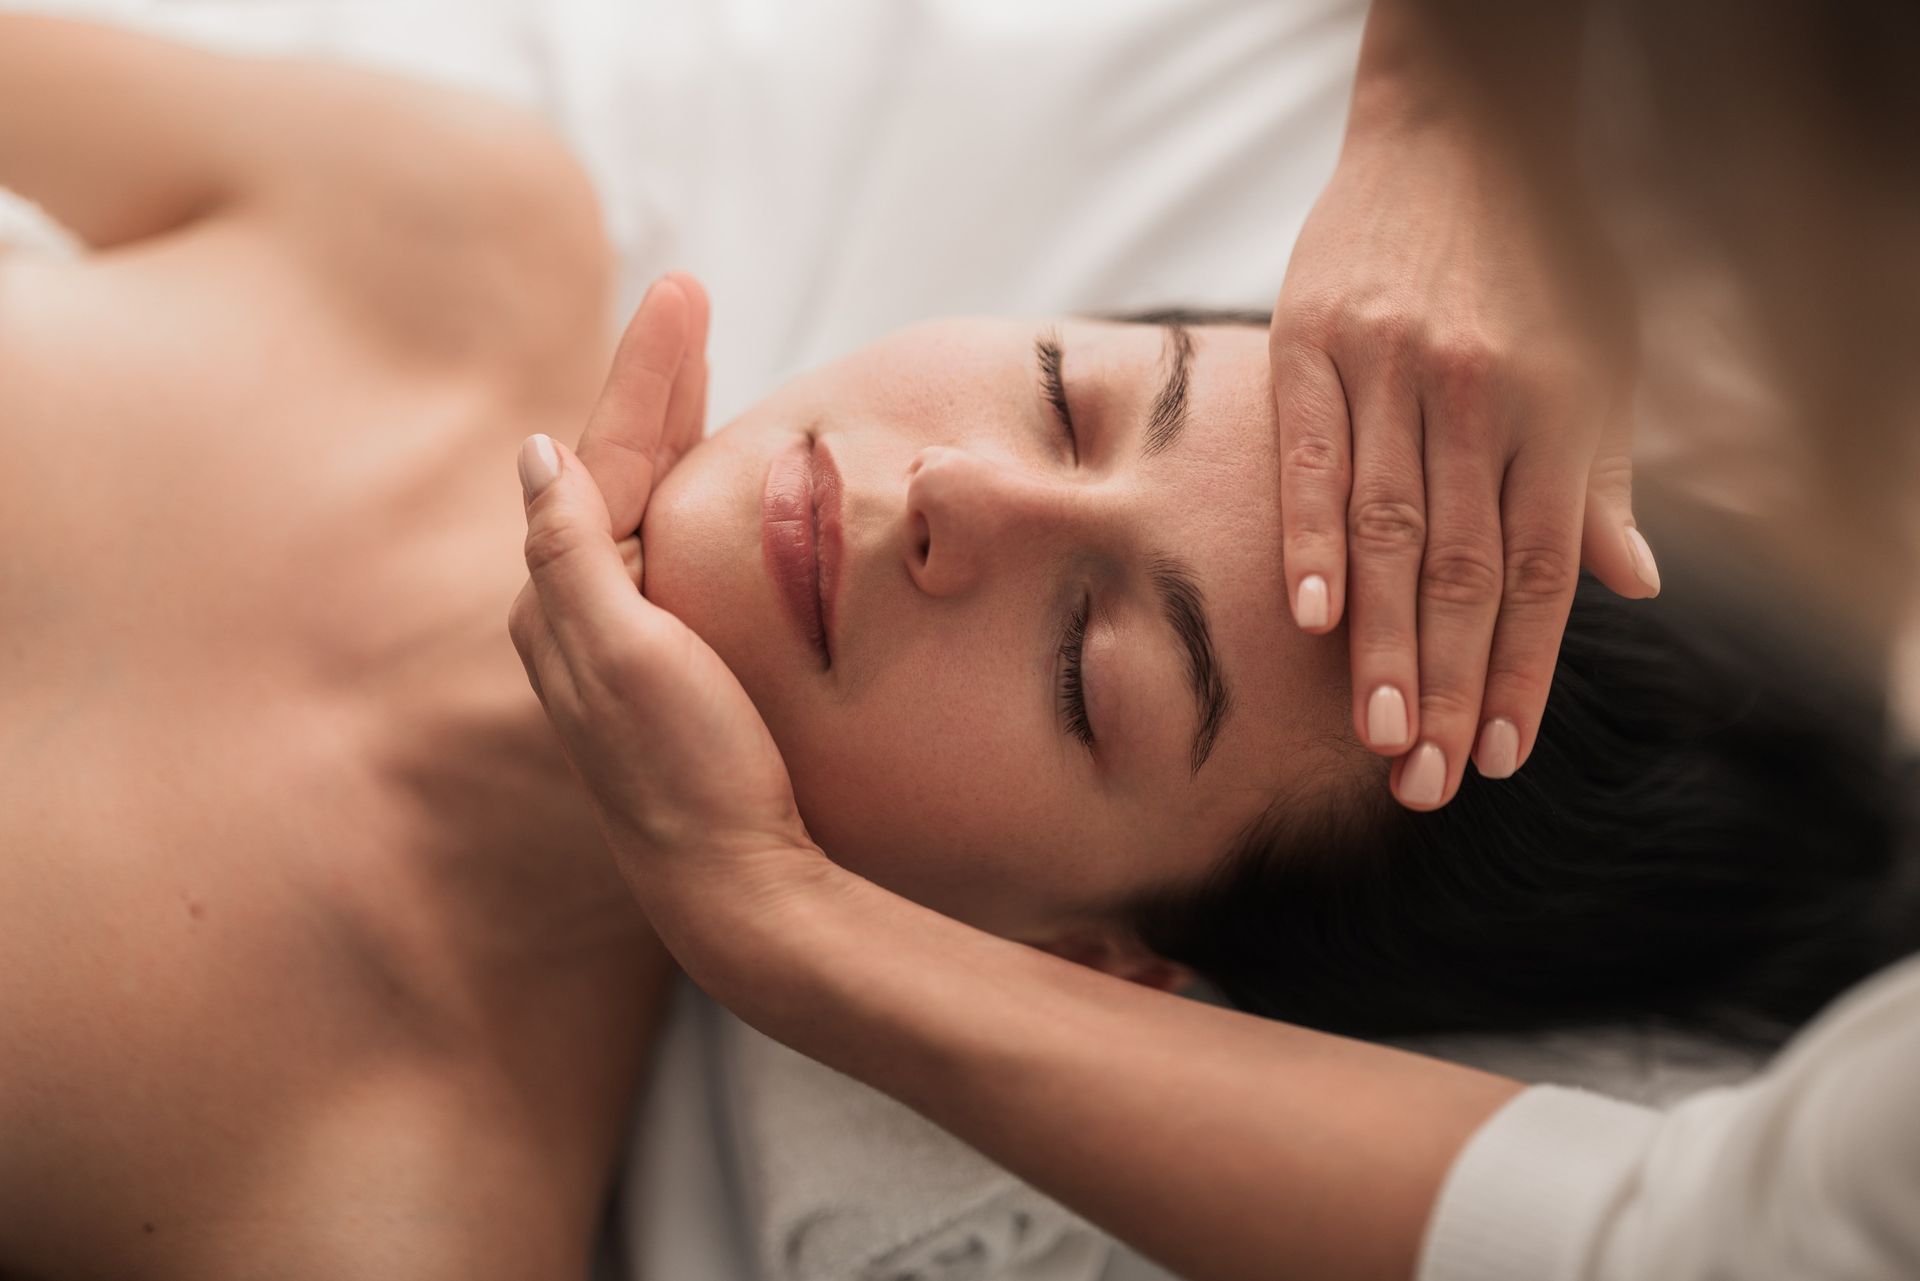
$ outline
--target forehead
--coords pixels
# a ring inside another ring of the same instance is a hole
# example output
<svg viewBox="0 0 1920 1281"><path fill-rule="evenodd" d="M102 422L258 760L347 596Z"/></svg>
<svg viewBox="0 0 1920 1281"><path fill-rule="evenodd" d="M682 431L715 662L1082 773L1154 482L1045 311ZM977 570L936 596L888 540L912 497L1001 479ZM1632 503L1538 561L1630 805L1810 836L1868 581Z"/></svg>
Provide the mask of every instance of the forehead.
<svg viewBox="0 0 1920 1281"><path fill-rule="evenodd" d="M1206 765L1184 787L1175 782L1168 795L1205 814L1201 831L1223 822L1235 826L1263 810L1273 795L1296 790L1333 740L1348 736L1345 633L1312 637L1294 627L1286 602L1280 519L1278 428L1265 329L1248 326L1206 326L1194 328L1189 421L1178 444L1139 465L1139 480L1153 513L1150 522L1171 551L1192 562L1202 589L1219 662L1229 684L1234 708ZM1113 389L1115 413L1144 416L1143 400L1156 394L1169 359L1158 327L1092 325L1081 343L1098 381ZM1063 328L1063 340L1071 344L1075 331Z"/></svg>

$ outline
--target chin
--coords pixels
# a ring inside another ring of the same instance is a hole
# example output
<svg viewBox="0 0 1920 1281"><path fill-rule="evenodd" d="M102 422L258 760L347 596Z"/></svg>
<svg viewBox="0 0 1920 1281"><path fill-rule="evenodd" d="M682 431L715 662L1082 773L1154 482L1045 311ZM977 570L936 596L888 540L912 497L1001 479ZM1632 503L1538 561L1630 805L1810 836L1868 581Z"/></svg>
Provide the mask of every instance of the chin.
<svg viewBox="0 0 1920 1281"><path fill-rule="evenodd" d="M713 648L741 682L784 750L783 728L797 712L793 699L807 658L768 583L761 553L760 489L766 464L764 452L752 449L752 439L723 432L688 453L655 487L641 526L644 565L643 592L649 601L671 612Z"/></svg>

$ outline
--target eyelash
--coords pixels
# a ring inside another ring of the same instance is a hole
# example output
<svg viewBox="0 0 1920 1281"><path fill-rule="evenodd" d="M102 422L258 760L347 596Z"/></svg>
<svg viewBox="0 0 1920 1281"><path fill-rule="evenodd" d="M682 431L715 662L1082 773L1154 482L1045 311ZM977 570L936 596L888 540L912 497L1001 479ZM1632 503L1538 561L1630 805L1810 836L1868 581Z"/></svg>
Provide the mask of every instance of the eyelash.
<svg viewBox="0 0 1920 1281"><path fill-rule="evenodd" d="M1085 634L1091 611L1091 598L1087 597L1070 620L1059 651L1061 670L1059 685L1059 696L1062 714L1069 732L1090 749L1095 741L1087 713L1082 682L1082 662Z"/></svg>
<svg viewBox="0 0 1920 1281"><path fill-rule="evenodd" d="M1074 426L1062 374L1062 352L1057 336L1049 335L1042 338L1037 345L1038 360L1045 391L1066 436L1076 464L1080 461L1077 432Z"/></svg>

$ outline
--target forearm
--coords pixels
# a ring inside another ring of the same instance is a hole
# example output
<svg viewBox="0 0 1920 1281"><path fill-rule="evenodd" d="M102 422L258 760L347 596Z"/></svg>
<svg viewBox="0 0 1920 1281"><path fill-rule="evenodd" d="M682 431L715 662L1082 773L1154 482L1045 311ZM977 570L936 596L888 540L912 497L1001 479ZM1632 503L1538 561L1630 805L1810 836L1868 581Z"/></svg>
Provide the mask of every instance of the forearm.
<svg viewBox="0 0 1920 1281"><path fill-rule="evenodd" d="M1451 1161L1473 1131L1520 1087L1511 1081L1379 1047L1252 1018L1118 981L1024 946L979 933L833 868L824 861L805 887L753 901L732 897L719 926L711 889L700 908L656 903L661 921L706 919L697 931L668 938L693 976L721 1001L771 1036L893 1095L1116 1235L1196 1281L1218 1278L1405 1278L1413 1274L1426 1219Z"/></svg>
<svg viewBox="0 0 1920 1281"><path fill-rule="evenodd" d="M1545 164L1562 157L1574 129L1581 43L1588 7L1585 3L1541 4L1528 0L1376 0L1370 8L1356 75L1352 128L1358 131L1439 120L1473 129L1487 144L1514 147Z"/></svg>
<svg viewBox="0 0 1920 1281"><path fill-rule="evenodd" d="M1350 152L1381 146L1392 148L1394 165L1423 164L1439 150L1468 155L1494 198L1519 204L1565 257L1563 269L1589 275L1600 249L1580 168L1579 90L1587 4L1541 4L1523 0L1376 0L1370 10L1358 66L1345 148Z"/></svg>

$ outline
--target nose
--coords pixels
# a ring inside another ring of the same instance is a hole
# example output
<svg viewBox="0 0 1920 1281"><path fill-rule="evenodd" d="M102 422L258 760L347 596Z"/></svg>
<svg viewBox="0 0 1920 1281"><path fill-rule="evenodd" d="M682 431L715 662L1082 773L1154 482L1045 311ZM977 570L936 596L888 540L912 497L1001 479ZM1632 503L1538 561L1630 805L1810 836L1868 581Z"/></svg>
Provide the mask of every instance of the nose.
<svg viewBox="0 0 1920 1281"><path fill-rule="evenodd" d="M1074 521L1075 498L1063 481L1037 475L1029 469L961 448L933 445L919 450L908 466L906 556L910 574L922 591L935 596L956 596L974 589L997 561L1018 548L1034 551L1034 541Z"/></svg>

